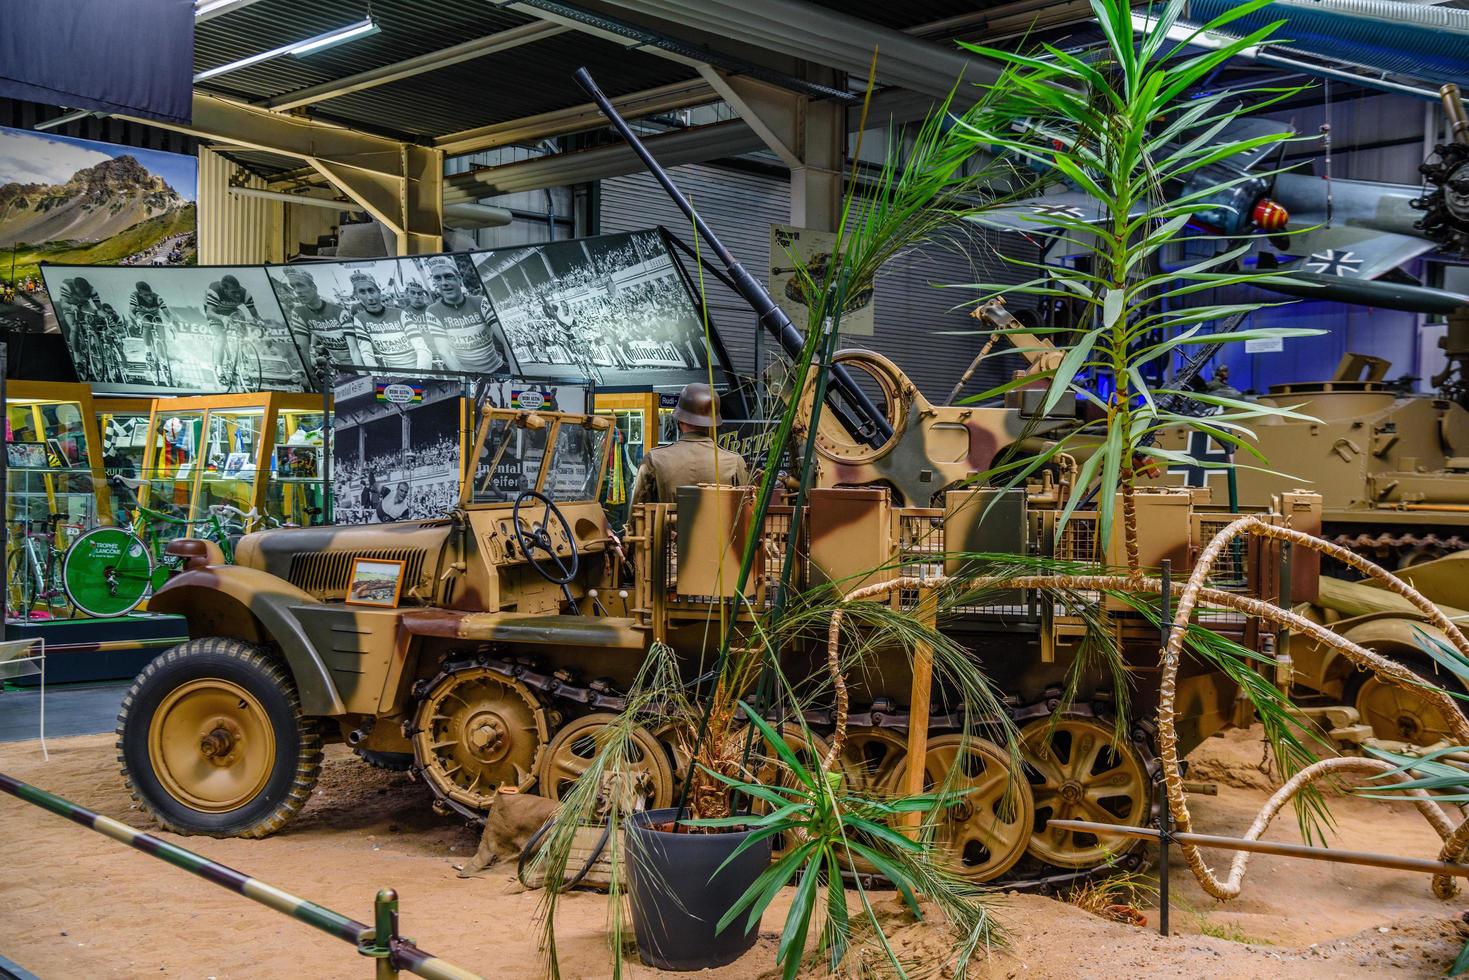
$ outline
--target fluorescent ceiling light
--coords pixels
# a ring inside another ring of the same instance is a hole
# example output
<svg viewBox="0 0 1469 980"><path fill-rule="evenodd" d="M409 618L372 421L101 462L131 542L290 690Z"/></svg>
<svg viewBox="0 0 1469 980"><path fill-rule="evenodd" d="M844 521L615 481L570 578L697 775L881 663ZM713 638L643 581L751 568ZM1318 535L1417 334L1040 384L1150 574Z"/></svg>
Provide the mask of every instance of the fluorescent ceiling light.
<svg viewBox="0 0 1469 980"><path fill-rule="evenodd" d="M380 29L370 16L360 21L301 41L294 42L197 73L193 78L194 83L287 55L303 55L316 52L358 37L377 33Z"/></svg>
<svg viewBox="0 0 1469 980"><path fill-rule="evenodd" d="M248 6L259 0L195 0L194 16L197 22L203 22L213 18Z"/></svg>

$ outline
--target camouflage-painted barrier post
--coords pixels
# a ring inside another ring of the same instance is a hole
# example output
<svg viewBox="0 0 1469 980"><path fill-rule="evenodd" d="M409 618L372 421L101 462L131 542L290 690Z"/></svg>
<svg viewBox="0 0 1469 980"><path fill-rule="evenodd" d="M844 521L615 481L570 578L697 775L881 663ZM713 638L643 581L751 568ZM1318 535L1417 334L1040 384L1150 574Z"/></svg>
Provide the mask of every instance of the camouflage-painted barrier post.
<svg viewBox="0 0 1469 980"><path fill-rule="evenodd" d="M0 772L0 791L56 814L205 879L353 945L361 954L376 959L378 980L397 976L402 969L431 980L484 980L479 975L432 956L398 934L398 896L392 889L381 889L375 901L375 928L299 897L184 848L167 842Z"/></svg>

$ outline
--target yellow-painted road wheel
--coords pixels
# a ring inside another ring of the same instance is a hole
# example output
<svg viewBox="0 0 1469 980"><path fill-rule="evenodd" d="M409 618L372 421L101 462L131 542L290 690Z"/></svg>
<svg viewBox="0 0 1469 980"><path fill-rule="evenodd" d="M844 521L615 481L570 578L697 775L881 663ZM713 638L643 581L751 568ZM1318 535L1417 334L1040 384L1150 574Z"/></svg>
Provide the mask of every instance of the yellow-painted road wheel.
<svg viewBox="0 0 1469 980"><path fill-rule="evenodd" d="M1387 740L1402 741L1418 746L1425 746L1452 739L1452 729L1443 712L1427 703L1402 686L1384 682L1372 674L1362 682L1356 692L1355 705L1362 722L1371 726L1376 737Z"/></svg>
<svg viewBox="0 0 1469 980"><path fill-rule="evenodd" d="M160 782L173 797L200 811L218 812L234 810L254 799L263 789L273 766L276 748L272 726L259 700L241 685L221 678L204 678L181 685L166 695L153 715L149 728L149 755Z"/></svg>
<svg viewBox="0 0 1469 980"><path fill-rule="evenodd" d="M412 740L418 765L439 794L473 811L487 812L499 787L509 785L527 792L534 784L541 754L549 737L546 709L532 690L519 681L489 667L471 666L440 676L418 708L415 717L416 732Z"/></svg>
<svg viewBox="0 0 1469 980"><path fill-rule="evenodd" d="M1149 818L1150 788L1144 765L1128 745L1115 745L1112 728L1090 718L1066 716L1055 722L1049 717L1037 719L1020 730L1022 749L1034 799L1034 822L1029 847L1032 856L1063 869L1093 867L1135 846L1116 838L1100 838L1093 834L1046 827L1048 819L1081 820L1141 827Z"/></svg>
<svg viewBox="0 0 1469 980"><path fill-rule="evenodd" d="M537 790L541 796L560 801L569 793L576 782L592 765L601 747L598 736L610 724L617 723L617 716L609 713L593 713L573 720L557 732L542 755L538 775ZM664 747L652 734L642 727L635 727L631 733L625 756L631 785L625 788L638 798L624 801L624 809L639 807L645 809L662 809L674 804L674 776L671 763Z"/></svg>
<svg viewBox="0 0 1469 980"><path fill-rule="evenodd" d="M930 738L925 759L924 792L948 789L964 794L940 814L936 838L937 851L947 854L951 871L977 883L997 878L1014 866L1026 852L1035 815L1030 786L1011 767L1011 759L1002 748L980 737L951 734ZM906 766L898 775L897 787L903 787Z"/></svg>
<svg viewBox="0 0 1469 980"><path fill-rule="evenodd" d="M140 674L125 697L119 715L118 742L124 777L135 798L167 828L187 835L264 837L285 825L304 805L316 782L321 762L321 737L315 721L303 716L294 683L285 666L260 648L236 639L212 637L189 641L156 658Z"/></svg>

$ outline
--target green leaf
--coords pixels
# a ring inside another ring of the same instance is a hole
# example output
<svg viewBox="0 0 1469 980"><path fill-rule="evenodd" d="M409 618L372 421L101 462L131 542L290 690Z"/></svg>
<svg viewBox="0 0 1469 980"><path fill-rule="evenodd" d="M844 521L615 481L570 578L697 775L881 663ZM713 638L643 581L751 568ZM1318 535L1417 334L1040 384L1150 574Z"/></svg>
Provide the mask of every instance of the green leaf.
<svg viewBox="0 0 1469 980"><path fill-rule="evenodd" d="M1469 940L1465 944L1461 949L1459 953L1447 971L1447 976L1460 976L1469 971Z"/></svg>
<svg viewBox="0 0 1469 980"><path fill-rule="evenodd" d="M902 895L911 912L918 918L922 919L922 913L914 893L914 886L909 875L894 862L873 848L854 840L849 840L846 845L854 853L864 858L876 868Z"/></svg>
<svg viewBox="0 0 1469 980"><path fill-rule="evenodd" d="M818 786L815 776L801 762L787 743L782 735L778 734L773 727L746 703L742 701L739 705L750 721L757 729L765 741L776 753L791 773L810 789L815 790Z"/></svg>
<svg viewBox="0 0 1469 980"><path fill-rule="evenodd" d="M1110 331L1117 322L1122 313L1126 297L1126 291L1122 289L1109 289L1104 293L1103 304L1103 328Z"/></svg>
<svg viewBox="0 0 1469 980"><path fill-rule="evenodd" d="M814 911L814 898L818 879L817 868L807 865L789 910L777 952L777 962L783 964L782 980L794 980L801 963L811 918Z"/></svg>
<svg viewBox="0 0 1469 980"><path fill-rule="evenodd" d="M752 910L746 925L746 931L759 920L770 903L779 892L794 876L803 862L820 845L813 841L794 848L767 867L724 914L716 925L716 932L720 933L746 908Z"/></svg>
<svg viewBox="0 0 1469 980"><path fill-rule="evenodd" d="M922 852L925 848L922 844L882 824L848 814L845 818L845 823L874 837L883 840L896 849L902 851Z"/></svg>
<svg viewBox="0 0 1469 980"><path fill-rule="evenodd" d="M1065 355L1057 368L1043 406L1042 414L1047 415L1053 410L1086 360L1102 331L1102 328L1095 328L1085 333Z"/></svg>
<svg viewBox="0 0 1469 980"><path fill-rule="evenodd" d="M1099 485L1097 541L1100 553L1106 553L1113 520L1117 494L1120 488L1120 472L1126 437L1123 426L1114 419L1109 425L1105 441L1100 454L1103 458L1102 473Z"/></svg>

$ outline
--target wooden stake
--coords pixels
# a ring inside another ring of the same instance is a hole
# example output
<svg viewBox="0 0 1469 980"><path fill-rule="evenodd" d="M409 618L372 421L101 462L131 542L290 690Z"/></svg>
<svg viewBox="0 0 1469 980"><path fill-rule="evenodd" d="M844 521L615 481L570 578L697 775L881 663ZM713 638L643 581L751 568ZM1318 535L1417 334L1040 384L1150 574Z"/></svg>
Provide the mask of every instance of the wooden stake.
<svg viewBox="0 0 1469 980"><path fill-rule="evenodd" d="M903 793L910 796L921 794L924 790L930 707L932 691L933 650L928 644L919 644L914 651L912 684L910 693L909 724L907 739L907 766L905 773ZM916 615L920 622L931 629L936 622L937 590L925 584L920 586L920 599ZM915 811L903 814L902 824L906 833L916 838L922 819L921 812Z"/></svg>

